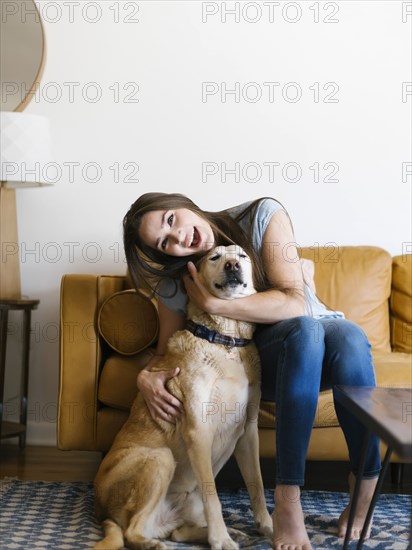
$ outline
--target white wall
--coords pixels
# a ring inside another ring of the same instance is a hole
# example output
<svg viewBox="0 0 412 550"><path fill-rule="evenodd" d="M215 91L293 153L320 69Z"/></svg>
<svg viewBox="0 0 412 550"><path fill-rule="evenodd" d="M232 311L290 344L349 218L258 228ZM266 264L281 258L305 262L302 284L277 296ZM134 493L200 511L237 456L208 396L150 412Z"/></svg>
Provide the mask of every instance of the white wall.
<svg viewBox="0 0 412 550"><path fill-rule="evenodd" d="M19 236L22 243L22 287L25 294L42 300L33 320L29 406L29 443L54 444L58 373L58 323L60 278L65 272L124 273L123 253L117 260L116 248L121 247L121 219L132 202L144 191L184 192L206 209L216 210L267 194L282 200L293 218L297 242L303 246L333 242L342 245L368 244L383 247L394 255L410 250L410 177L402 176L402 168L410 171L410 146L411 76L410 71L411 3L394 1L286 2L239 2L239 21L224 11L236 8L235 2L82 2L83 11L73 3L62 5L60 17L53 2L40 1L47 37L47 60L38 96L28 105L28 112L46 115L51 121L55 159L63 173L53 187L18 191ZM112 165L130 163L138 165L137 182L124 181L129 171L121 169L119 182L114 181ZM93 169L82 176L82 168L93 161L101 167L101 181L91 182ZM220 95L223 87L233 88L238 81L241 97ZM233 175L222 176L222 162L231 170L239 163L240 181ZM71 182L65 162L80 162ZM219 93L202 97L202 84L206 82ZM9 398L16 394L17 378L12 374L9 383ZM103 93L100 101L90 102L94 92L93 81ZM219 173L202 178L202 170L218 166ZM136 91L137 104L124 101L128 93ZM71 102L67 82L78 82ZM314 181L314 164L319 163L321 181ZM94 23L87 21L96 18L96 3L101 8L100 19ZM335 166L334 182L323 181ZM272 176L266 163L279 163ZM115 102L113 86L119 86L120 100ZM301 172L300 181L293 182L296 172L293 162ZM260 181L252 182L257 170L262 172ZM52 101L57 90L63 94L58 101ZM315 100L315 87L319 86L319 100ZM301 91L301 99L294 101L296 91ZM94 262L95 252L101 252L101 258ZM254 101L255 94L262 92L261 99ZM125 22L126 16L139 22Z"/></svg>

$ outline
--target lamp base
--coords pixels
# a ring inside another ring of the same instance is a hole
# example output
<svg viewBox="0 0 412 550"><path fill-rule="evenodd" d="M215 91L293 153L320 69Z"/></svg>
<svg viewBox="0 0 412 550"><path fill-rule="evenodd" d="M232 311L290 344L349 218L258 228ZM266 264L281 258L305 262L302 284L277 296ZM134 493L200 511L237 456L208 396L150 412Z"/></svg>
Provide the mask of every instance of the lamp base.
<svg viewBox="0 0 412 550"><path fill-rule="evenodd" d="M17 227L16 200L15 189L10 189L0 186L0 242L1 246L0 255L0 299L17 299L21 298L20 272L19 249L19 245Z"/></svg>

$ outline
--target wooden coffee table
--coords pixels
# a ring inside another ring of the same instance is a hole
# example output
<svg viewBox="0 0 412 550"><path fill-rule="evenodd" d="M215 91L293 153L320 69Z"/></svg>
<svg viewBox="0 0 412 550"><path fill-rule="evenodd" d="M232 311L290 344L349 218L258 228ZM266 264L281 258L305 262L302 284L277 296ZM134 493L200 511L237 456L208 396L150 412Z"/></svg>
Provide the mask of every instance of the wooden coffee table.
<svg viewBox="0 0 412 550"><path fill-rule="evenodd" d="M343 549L346 549L349 542L349 536L352 526L359 494L360 484L364 469L367 451L371 434L375 434L387 444L387 449L373 497L370 505L362 532L357 546L357 550L361 549L365 538L367 527L372 516L375 505L381 489L392 452L396 451L401 458L412 458L412 389L407 389L372 387L335 386L335 394L337 401L361 421L367 430L353 496L353 504L351 508Z"/></svg>

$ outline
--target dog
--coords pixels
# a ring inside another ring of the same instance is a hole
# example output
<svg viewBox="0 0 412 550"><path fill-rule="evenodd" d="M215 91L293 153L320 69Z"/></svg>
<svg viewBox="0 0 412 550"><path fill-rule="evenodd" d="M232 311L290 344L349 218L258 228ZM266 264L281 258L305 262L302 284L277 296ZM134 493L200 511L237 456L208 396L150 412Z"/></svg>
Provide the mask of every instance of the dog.
<svg viewBox="0 0 412 550"><path fill-rule="evenodd" d="M118 433L111 448L101 464L95 479L95 516L102 522L105 538L95 545L95 549L120 549L125 546L132 549L167 549L167 545L158 538L170 538L174 541L208 543L214 549L232 550L240 547L230 534L236 538L240 532L226 529L214 478L233 453L248 489L257 530L272 538L272 522L266 506L259 461L257 420L260 398L260 366L257 350L252 340L254 324L206 314L189 301L187 328L177 332L169 339L166 353L152 369L158 371L180 367L179 375L167 381L167 389L184 404L184 412L175 424L152 418L142 396L138 394L133 404L129 418ZM245 252L236 245L216 247L203 257L198 266L200 280L213 295L228 300L247 296L256 292L253 286L251 262Z"/></svg>

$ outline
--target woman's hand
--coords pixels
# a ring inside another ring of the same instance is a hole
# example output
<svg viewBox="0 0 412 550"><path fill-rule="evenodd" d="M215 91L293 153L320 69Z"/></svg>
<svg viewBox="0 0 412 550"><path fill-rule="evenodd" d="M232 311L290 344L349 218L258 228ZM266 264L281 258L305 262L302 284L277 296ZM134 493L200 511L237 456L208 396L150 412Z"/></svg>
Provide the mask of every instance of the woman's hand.
<svg viewBox="0 0 412 550"><path fill-rule="evenodd" d="M160 418L175 425L177 419L183 411L183 406L181 402L168 392L165 386L168 380L179 374L180 370L178 367L173 370L161 371L152 371L144 369L140 372L137 378L137 387L142 394L151 415L153 419Z"/></svg>
<svg viewBox="0 0 412 550"><path fill-rule="evenodd" d="M188 268L189 274L184 276L183 279L189 300L192 302L203 311L213 314L218 314L218 310L219 304L222 300L211 294L202 283L200 280L198 272L193 262L188 262L187 266Z"/></svg>

